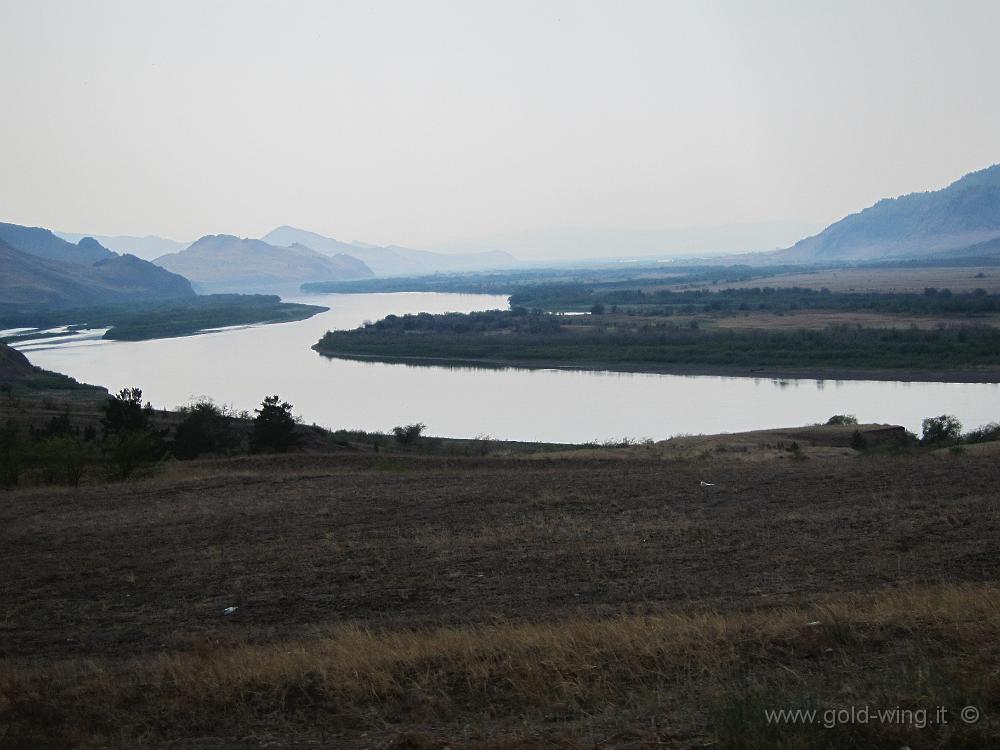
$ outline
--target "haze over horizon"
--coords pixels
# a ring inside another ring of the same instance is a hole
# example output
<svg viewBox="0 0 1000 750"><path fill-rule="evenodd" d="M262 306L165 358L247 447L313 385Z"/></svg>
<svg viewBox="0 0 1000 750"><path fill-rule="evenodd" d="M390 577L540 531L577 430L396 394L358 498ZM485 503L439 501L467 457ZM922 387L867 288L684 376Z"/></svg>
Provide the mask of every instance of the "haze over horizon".
<svg viewBox="0 0 1000 750"><path fill-rule="evenodd" d="M0 76L7 109L0 126L2 220L96 234L154 234L185 240L222 231L256 238L285 223L348 241L452 249L506 248L525 260L563 256L555 241L544 243L555 227L589 231L598 256L602 236L682 237L689 227L820 227L887 196L941 188L962 175L1000 161L1000 100L985 95L1000 59L993 37L1000 24L1000 5L989 2L800 3L574 3L321 3L176 3L136 6L108 0L85 4L9 2L0 13Z"/></svg>

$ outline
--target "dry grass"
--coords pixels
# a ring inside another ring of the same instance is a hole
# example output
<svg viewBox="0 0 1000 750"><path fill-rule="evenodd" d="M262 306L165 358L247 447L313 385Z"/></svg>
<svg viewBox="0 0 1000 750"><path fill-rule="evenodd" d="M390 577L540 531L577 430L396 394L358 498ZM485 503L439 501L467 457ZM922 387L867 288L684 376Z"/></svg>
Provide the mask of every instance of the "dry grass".
<svg viewBox="0 0 1000 750"><path fill-rule="evenodd" d="M665 614L650 617L576 618L554 623L510 623L387 633L348 625L313 640L265 645L196 640L186 652L119 662L94 660L54 664L42 669L4 667L0 672L0 712L21 737L28 728L54 742L92 744L173 736L215 724L220 730L252 725L267 735L296 724L324 723L335 731L389 737L395 725L453 726L479 719L531 721L538 731L578 738L597 723L604 732L623 729L622 717L638 725L651 709L658 709L687 741L714 737L731 746L721 714L745 699L739 682L751 674L755 684L773 685L761 708L832 706L892 701L916 708L936 705L956 695L974 696L983 711L1000 708L995 644L1000 636L1000 590L991 584L916 588L823 599L808 607L745 613ZM936 684L938 695L919 695L922 685L905 682L904 671L914 667L925 670L949 669L948 685ZM871 727L867 736L913 734L914 726ZM980 742L985 727L952 728ZM817 675L837 675L840 685L826 685ZM796 689L774 692L774 680L789 684ZM845 737L823 728L818 738ZM939 740L947 728L931 730ZM756 723L767 729L763 714Z"/></svg>
<svg viewBox="0 0 1000 750"><path fill-rule="evenodd" d="M875 268L826 270L810 273L788 274L761 279L713 286L712 289L752 287L800 287L816 289L827 288L835 292L859 292L918 293L929 287L950 289L954 292L963 292L981 288L991 292L1000 292L1000 268L988 266L984 267L896 268L879 269ZM691 284L697 289L705 285Z"/></svg>
<svg viewBox="0 0 1000 750"><path fill-rule="evenodd" d="M1000 327L1000 316L978 316L974 318L958 316L923 316L903 314L889 314L853 312L792 311L778 315L771 313L743 313L713 316L707 321L711 326L724 329L785 330L823 330L831 326L845 326L869 328L935 330L941 327L969 325Z"/></svg>
<svg viewBox="0 0 1000 750"><path fill-rule="evenodd" d="M996 715L998 661L1000 466L988 451L868 456L827 455L844 436L836 428L802 428L729 436L703 436L623 449L538 459L395 456L395 470L380 469L381 456L350 454L264 456L168 466L156 477L114 485L27 489L6 493L0 506L0 597L0 750L57 747L483 747L751 747L990 747L991 725L851 734L761 725L762 707L899 703L915 706L973 702ZM741 447L767 454L795 440L807 458L746 462Z"/></svg>

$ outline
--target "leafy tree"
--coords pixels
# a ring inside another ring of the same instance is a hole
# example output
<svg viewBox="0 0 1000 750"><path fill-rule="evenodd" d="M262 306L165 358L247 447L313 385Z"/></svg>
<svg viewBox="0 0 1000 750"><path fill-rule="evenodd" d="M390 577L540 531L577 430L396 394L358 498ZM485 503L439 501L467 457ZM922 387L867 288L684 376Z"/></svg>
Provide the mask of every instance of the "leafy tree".
<svg viewBox="0 0 1000 750"><path fill-rule="evenodd" d="M426 429L426 425L422 423L415 423L410 425L394 427L392 431L396 441L402 445L410 445L416 443L419 439L424 429Z"/></svg>
<svg viewBox="0 0 1000 750"><path fill-rule="evenodd" d="M850 445L851 448L857 450L865 450L867 447L867 440L861 432L856 429L853 433L851 438Z"/></svg>
<svg viewBox="0 0 1000 750"><path fill-rule="evenodd" d="M167 431L156 431L152 425L153 409L150 403L143 404L141 388L121 389L118 394L109 396L102 422L106 449L117 476L122 479L128 478L139 466L159 459L164 454L164 436Z"/></svg>
<svg viewBox="0 0 1000 750"><path fill-rule="evenodd" d="M835 415L830 417L826 424L829 425L856 425L859 423L855 415Z"/></svg>
<svg viewBox="0 0 1000 750"><path fill-rule="evenodd" d="M153 414L151 403L142 404L142 389L134 388L123 389L116 395L110 395L104 409L105 415L101 422L106 436L125 432L144 431L151 431L151 422Z"/></svg>
<svg viewBox="0 0 1000 750"><path fill-rule="evenodd" d="M281 402L279 395L265 397L260 408L256 410L251 441L253 450L257 452L284 452L295 446L300 442L300 438L296 431L296 421L292 414L292 405L287 402Z"/></svg>
<svg viewBox="0 0 1000 750"><path fill-rule="evenodd" d="M951 415L940 415L942 416L926 418L922 422L922 433L921 444L930 445L951 442L956 442L960 439L962 427L961 422L955 417Z"/></svg>
<svg viewBox="0 0 1000 750"><path fill-rule="evenodd" d="M233 428L233 420L230 414L209 400L203 400L180 410L185 416L176 429L172 449L173 454L180 459L191 459L203 454L227 454L236 449L240 442L240 437Z"/></svg>

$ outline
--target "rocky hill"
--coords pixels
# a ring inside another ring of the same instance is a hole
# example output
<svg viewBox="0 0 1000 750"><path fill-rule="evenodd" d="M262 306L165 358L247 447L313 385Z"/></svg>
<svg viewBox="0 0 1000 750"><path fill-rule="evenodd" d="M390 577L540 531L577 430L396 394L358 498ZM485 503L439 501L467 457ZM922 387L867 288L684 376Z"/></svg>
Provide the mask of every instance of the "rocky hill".
<svg viewBox="0 0 1000 750"><path fill-rule="evenodd" d="M1000 237L1000 164L963 176L944 189L884 199L858 213L852 214L831 225L818 234L800 241L790 248L773 255L783 262L824 262L846 260L878 260L967 254L966 249L979 244L974 255L991 249L983 244Z"/></svg>

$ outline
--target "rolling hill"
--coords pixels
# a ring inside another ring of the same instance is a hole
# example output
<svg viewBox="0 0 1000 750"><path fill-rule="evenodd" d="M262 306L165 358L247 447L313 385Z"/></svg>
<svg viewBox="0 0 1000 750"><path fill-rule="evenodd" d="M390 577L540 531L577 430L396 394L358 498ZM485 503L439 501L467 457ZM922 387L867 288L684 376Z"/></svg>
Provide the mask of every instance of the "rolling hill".
<svg viewBox="0 0 1000 750"><path fill-rule="evenodd" d="M990 253L989 242L1000 237L1000 164L964 176L944 189L884 199L858 213L852 214L831 225L818 234L800 241L790 248L778 252L771 258L786 262L863 261L947 256L953 253L960 255Z"/></svg>
<svg viewBox="0 0 1000 750"><path fill-rule="evenodd" d="M261 240L241 238L229 235L210 235L203 237L181 252L168 254L156 259L156 264L170 271L181 274L196 284L203 291L273 291L283 287L308 281L336 281L362 279L374 276L372 271L362 260L345 254L325 255L302 245L278 247Z"/></svg>
<svg viewBox="0 0 1000 750"><path fill-rule="evenodd" d="M279 246L288 246L298 243L325 254L346 253L364 261L377 276L417 275L446 272L486 270L511 266L517 262L511 254L501 251L489 251L470 253L439 253L396 246L378 246L355 242L347 243L309 231L282 225L261 238L266 242Z"/></svg>
<svg viewBox="0 0 1000 750"><path fill-rule="evenodd" d="M74 246L45 230L6 224L0 226L0 305L26 307L70 307L136 301L180 299L195 296L194 290L186 279L133 256L118 256L87 237Z"/></svg>
<svg viewBox="0 0 1000 750"><path fill-rule="evenodd" d="M153 235L142 236L85 234L55 231L56 235L70 242L76 243L86 237L91 237L106 248L121 254L130 254L143 259L151 261L163 255L182 251L189 246L191 242L182 242Z"/></svg>

